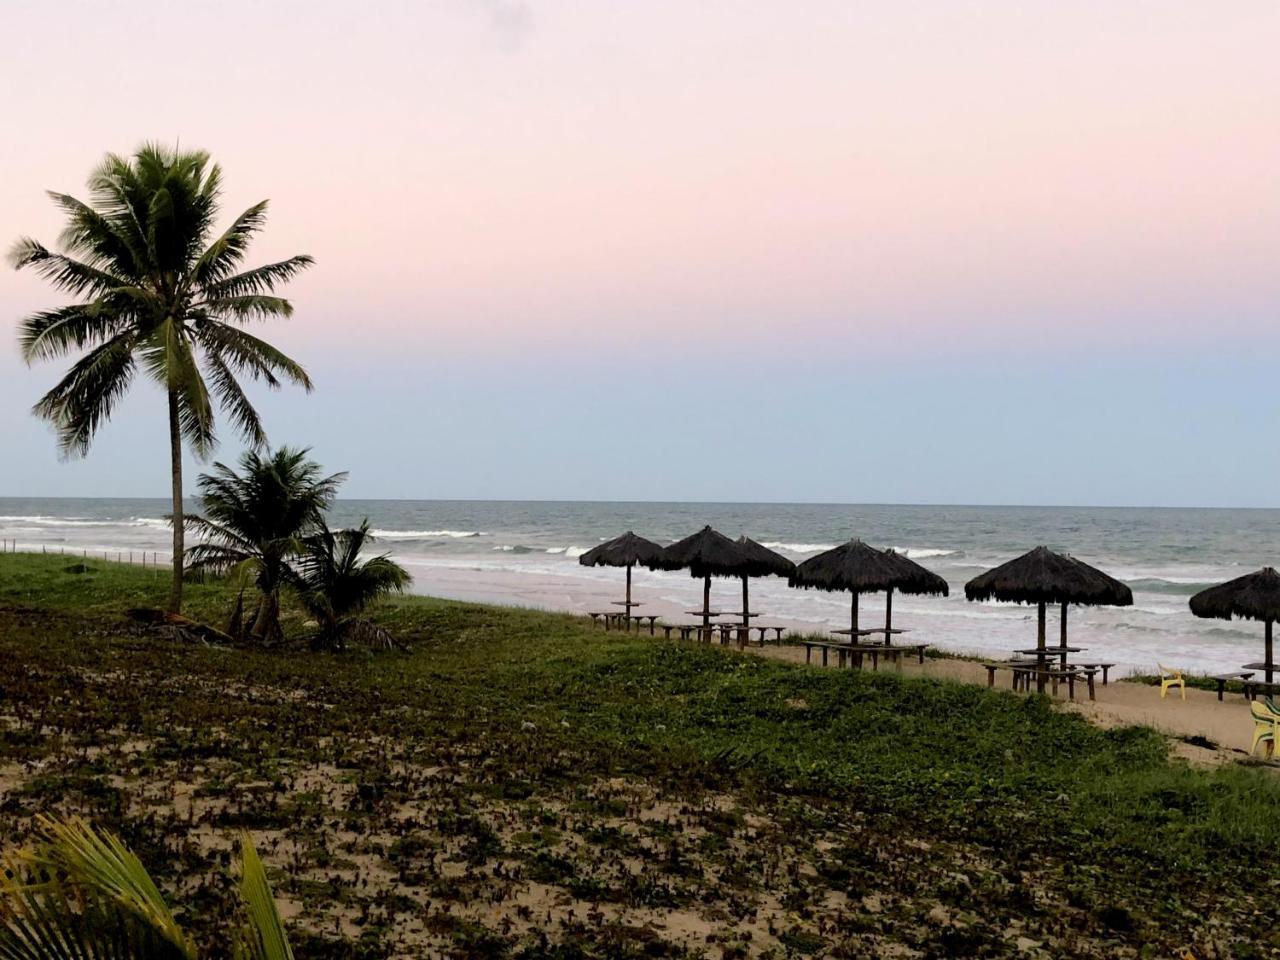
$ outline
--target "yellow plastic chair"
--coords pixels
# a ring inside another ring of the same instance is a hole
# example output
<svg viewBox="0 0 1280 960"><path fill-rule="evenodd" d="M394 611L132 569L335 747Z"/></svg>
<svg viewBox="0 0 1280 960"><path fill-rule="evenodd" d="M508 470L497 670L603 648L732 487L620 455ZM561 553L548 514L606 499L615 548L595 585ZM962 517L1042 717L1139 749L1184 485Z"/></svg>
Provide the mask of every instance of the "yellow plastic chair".
<svg viewBox="0 0 1280 960"><path fill-rule="evenodd" d="M1255 752L1260 742L1266 744L1265 756L1269 759L1274 755L1277 735L1280 730L1280 712L1274 704L1254 701L1250 706L1255 725L1251 744L1250 755Z"/></svg>
<svg viewBox="0 0 1280 960"><path fill-rule="evenodd" d="M1186 700L1186 687L1184 678L1180 670L1168 668L1158 663L1160 674L1160 694L1161 698L1165 697L1169 689L1176 686L1180 689L1182 700Z"/></svg>

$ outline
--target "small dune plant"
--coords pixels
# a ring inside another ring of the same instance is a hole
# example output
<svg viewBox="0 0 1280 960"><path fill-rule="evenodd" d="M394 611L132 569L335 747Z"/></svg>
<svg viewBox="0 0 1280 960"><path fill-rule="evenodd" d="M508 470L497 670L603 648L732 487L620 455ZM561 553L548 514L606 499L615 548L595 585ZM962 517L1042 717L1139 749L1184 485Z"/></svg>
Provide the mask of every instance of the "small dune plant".
<svg viewBox="0 0 1280 960"><path fill-rule="evenodd" d="M0 876L0 957L26 960L94 960L99 957L126 960L195 960L202 954L180 925L142 862L117 838L78 819L60 821L40 817L38 838L32 845L5 853ZM235 960L292 960L293 955L262 864L246 833L239 842L239 890L242 907L238 928L232 932Z"/></svg>
<svg viewBox="0 0 1280 960"><path fill-rule="evenodd" d="M360 615L371 602L390 593L403 591L411 579L407 572L385 554L364 558L363 554L373 539L366 519L356 528L332 531L322 521L317 532L306 538L298 565L300 600L319 626L313 646L326 649L343 649L349 640L372 646L390 647L395 645L390 633Z"/></svg>
<svg viewBox="0 0 1280 960"><path fill-rule="evenodd" d="M187 569L190 575L234 573L253 585L259 596L247 620L241 617L242 601L238 599L229 630L238 639L251 638L269 644L283 640L279 606L283 589L297 579L291 563L302 554L305 537L324 528L323 513L332 504L345 473L323 477L320 466L307 458L308 450L285 447L263 454L248 450L240 460L240 473L218 462L211 472L198 477L202 513L187 518L188 525L202 540L186 551Z"/></svg>

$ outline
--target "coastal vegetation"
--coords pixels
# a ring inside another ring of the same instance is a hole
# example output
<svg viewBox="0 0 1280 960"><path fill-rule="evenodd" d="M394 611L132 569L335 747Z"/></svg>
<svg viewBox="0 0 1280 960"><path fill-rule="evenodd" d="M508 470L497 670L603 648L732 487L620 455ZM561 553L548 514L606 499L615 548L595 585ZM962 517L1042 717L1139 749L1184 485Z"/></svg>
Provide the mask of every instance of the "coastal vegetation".
<svg viewBox="0 0 1280 960"><path fill-rule="evenodd" d="M1101 729L1039 697L887 674L813 670L709 647L593 629L583 618L410 597L380 599L363 616L407 646L402 652L325 651L303 656L313 613L285 592L279 646L178 645L124 619L123 610L163 599L164 582L133 566L20 554L0 556L0 685L6 696L0 733L0 832L22 838L40 815L80 815L122 837L175 903L190 904L181 921L207 955L229 955L232 938L223 919L239 909L226 869L238 831L248 830L262 854L298 956L314 957L943 956L1267 956L1280 947L1272 921L1280 788L1271 770L1237 764L1201 771L1169 757L1167 741L1148 728ZM236 584L213 578L190 585L190 614L213 620L235 600Z"/></svg>
<svg viewBox="0 0 1280 960"><path fill-rule="evenodd" d="M93 828L77 818L62 822L38 817L36 842L5 853L0 881L0 957L48 960L88 960L92 958L129 958L133 960L195 960L202 955L176 917L145 867L117 837ZM239 893L243 903L240 915L231 922L235 960L292 960L293 955L262 864L248 835L242 832L239 842Z"/></svg>
<svg viewBox="0 0 1280 960"><path fill-rule="evenodd" d="M186 567L188 577L235 573L240 582L251 581L259 596L247 620L242 617L242 592L237 598L229 632L240 639L247 636L269 644L282 641L283 635L279 620L281 594L285 587L299 581L291 565L302 552L304 538L321 528L325 509L331 506L345 473L322 477L320 465L307 459L307 451L285 447L262 455L252 449L242 455L239 473L222 463L214 463L212 471L197 478L201 513L186 518L186 522L202 540L187 550Z"/></svg>
<svg viewBox="0 0 1280 960"><path fill-rule="evenodd" d="M250 244L266 222L266 200L244 210L220 233L215 233L222 187L222 170L203 151L182 151L148 143L128 158L110 153L89 178L89 201L53 191L49 195L67 218L59 252L30 237L19 238L9 256L16 269L31 269L74 302L34 313L20 324L19 341L26 363L78 357L63 378L35 404L34 413L54 426L64 456L82 456L141 371L166 397L171 467L173 557L184 557L182 449L184 441L199 459L216 446L215 402L249 444L259 448L267 441L262 421L239 382L246 378L276 389L286 380L310 390L313 384L301 365L243 328L247 323L292 315L292 305L276 291L314 262L305 254L247 269L243 268ZM183 566L175 562L166 607L173 614L182 610Z"/></svg>

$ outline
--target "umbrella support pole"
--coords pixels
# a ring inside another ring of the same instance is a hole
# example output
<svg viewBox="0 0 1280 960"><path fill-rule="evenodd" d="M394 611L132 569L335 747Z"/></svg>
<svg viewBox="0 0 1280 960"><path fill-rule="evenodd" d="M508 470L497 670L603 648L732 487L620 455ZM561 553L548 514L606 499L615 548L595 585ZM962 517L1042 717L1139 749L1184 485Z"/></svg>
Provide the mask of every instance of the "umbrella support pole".
<svg viewBox="0 0 1280 960"><path fill-rule="evenodd" d="M1037 646L1039 653L1039 668L1037 672L1037 692L1044 693L1047 679L1046 674L1046 602L1039 602L1038 607L1038 623Z"/></svg>
<svg viewBox="0 0 1280 960"><path fill-rule="evenodd" d="M1265 657L1266 671L1265 669L1266 682L1269 684L1273 682L1273 621L1267 620L1265 623Z"/></svg>
<svg viewBox="0 0 1280 960"><path fill-rule="evenodd" d="M1067 665L1068 654L1067 650L1068 644L1068 604L1064 602L1061 606L1060 623L1060 644L1061 666L1064 670Z"/></svg>
<svg viewBox="0 0 1280 960"><path fill-rule="evenodd" d="M709 643L711 639L710 618L710 596L711 578L708 574L704 579L703 612L703 625L702 636Z"/></svg>
<svg viewBox="0 0 1280 960"><path fill-rule="evenodd" d="M738 644L740 649L745 649L749 638L750 621L749 612L749 578L745 576L742 579L742 625L738 637Z"/></svg>
<svg viewBox="0 0 1280 960"><path fill-rule="evenodd" d="M632 564L626 565L626 587L624 612L626 617L624 621L627 631L630 632L631 621L630 616L632 592Z"/></svg>
<svg viewBox="0 0 1280 960"><path fill-rule="evenodd" d="M894 588L890 587L886 593L885 622L885 629L884 642L885 646L891 645L892 631L892 609Z"/></svg>

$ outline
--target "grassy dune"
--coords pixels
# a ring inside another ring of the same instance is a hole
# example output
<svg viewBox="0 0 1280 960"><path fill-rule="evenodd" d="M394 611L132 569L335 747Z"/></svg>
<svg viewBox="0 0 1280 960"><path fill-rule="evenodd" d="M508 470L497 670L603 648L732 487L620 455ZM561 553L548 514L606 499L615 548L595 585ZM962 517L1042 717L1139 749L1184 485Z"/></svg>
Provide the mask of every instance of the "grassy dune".
<svg viewBox="0 0 1280 960"><path fill-rule="evenodd" d="M383 604L377 618L413 646L407 654L235 650L176 643L126 624L123 609L163 601L165 581L135 567L40 556L0 555L0 832L19 839L36 812L79 811L120 832L190 910L190 924L216 952L232 898L224 868L236 828L253 830L296 934L299 957L1068 956L1271 956L1280 946L1274 915L1280 830L1280 784L1271 771L1238 766L1202 772L1167 758L1164 740L1147 729L1100 730L1038 698L884 674L810 670L720 650L601 632L573 617L414 598ZM232 592L223 584L194 585L188 612L220 623Z"/></svg>

